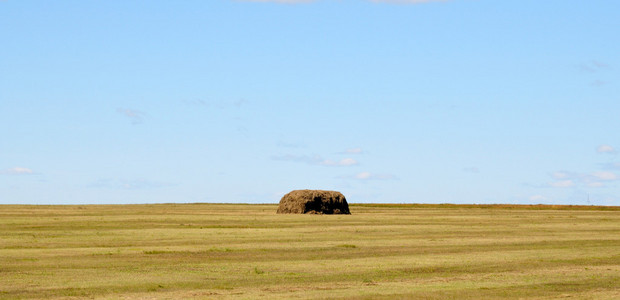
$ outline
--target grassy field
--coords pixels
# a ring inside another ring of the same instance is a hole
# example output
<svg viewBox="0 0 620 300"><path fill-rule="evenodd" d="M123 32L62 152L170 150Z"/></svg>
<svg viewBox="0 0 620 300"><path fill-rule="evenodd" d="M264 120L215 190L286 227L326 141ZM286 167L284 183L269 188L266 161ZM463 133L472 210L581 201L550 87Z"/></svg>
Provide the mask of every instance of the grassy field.
<svg viewBox="0 0 620 300"><path fill-rule="evenodd" d="M125 299L158 298L233 298L237 299L270 298L436 299L551 298L620 299L620 208L516 206L399 205L351 205L352 215L275 215L276 205L190 204L162 204L158 205L60 206L0 205L0 298L121 298Z"/></svg>

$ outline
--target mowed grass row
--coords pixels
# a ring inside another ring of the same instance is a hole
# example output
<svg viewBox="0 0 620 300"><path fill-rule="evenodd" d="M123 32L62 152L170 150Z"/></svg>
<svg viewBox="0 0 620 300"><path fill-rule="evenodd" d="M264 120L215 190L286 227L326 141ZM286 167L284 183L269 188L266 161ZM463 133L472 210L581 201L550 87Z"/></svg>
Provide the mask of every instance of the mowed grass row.
<svg viewBox="0 0 620 300"><path fill-rule="evenodd" d="M386 298L554 298L567 296L596 299L620 299L620 208L513 206L370 205L351 205L352 215L275 215L276 205L194 204L161 204L157 205L57 206L0 206L0 298L244 298Z"/></svg>

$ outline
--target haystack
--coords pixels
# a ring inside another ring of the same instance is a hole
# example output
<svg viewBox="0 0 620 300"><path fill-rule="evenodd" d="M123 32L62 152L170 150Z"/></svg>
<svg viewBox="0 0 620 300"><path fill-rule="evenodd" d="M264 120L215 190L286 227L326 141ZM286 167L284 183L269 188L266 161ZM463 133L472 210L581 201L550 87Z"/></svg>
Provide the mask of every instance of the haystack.
<svg viewBox="0 0 620 300"><path fill-rule="evenodd" d="M279 214L287 213L304 214L350 214L348 204L343 194L336 191L312 190L294 190L283 196L279 204L277 212Z"/></svg>

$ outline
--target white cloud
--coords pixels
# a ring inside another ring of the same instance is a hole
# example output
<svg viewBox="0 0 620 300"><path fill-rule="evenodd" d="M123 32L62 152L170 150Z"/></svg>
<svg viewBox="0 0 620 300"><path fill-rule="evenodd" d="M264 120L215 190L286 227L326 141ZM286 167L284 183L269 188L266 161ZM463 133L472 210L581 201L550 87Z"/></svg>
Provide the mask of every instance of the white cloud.
<svg viewBox="0 0 620 300"><path fill-rule="evenodd" d="M605 187L607 182L611 182L620 180L620 177L615 172L609 171L597 171L590 173L580 173L564 171L558 171L551 174L551 176L555 181L548 183L547 186L560 188L564 188L576 186L595 188Z"/></svg>
<svg viewBox="0 0 620 300"><path fill-rule="evenodd" d="M587 183L587 186L590 187L598 188L599 187L604 187L604 184L602 182L598 182L594 181L596 182L591 182Z"/></svg>
<svg viewBox="0 0 620 300"><path fill-rule="evenodd" d="M359 164L355 159L350 158L346 158L338 161L326 160L321 161L319 164L325 166L351 166Z"/></svg>
<svg viewBox="0 0 620 300"><path fill-rule="evenodd" d="M370 172L363 172L356 174L354 177L354 178L359 179L365 180L366 179L370 179L372 175Z"/></svg>
<svg viewBox="0 0 620 300"><path fill-rule="evenodd" d="M364 171L366 172L361 172L351 177L348 178L351 178L361 180L387 180L396 179L394 175L388 174L374 174L370 172Z"/></svg>
<svg viewBox="0 0 620 300"><path fill-rule="evenodd" d="M616 151L613 146L607 145L602 145L598 146L596 151L599 153L605 153L612 154L616 153Z"/></svg>
<svg viewBox="0 0 620 300"><path fill-rule="evenodd" d="M561 171L557 171L552 174L552 177L556 179L565 179L571 177L571 174L567 172Z"/></svg>
<svg viewBox="0 0 620 300"><path fill-rule="evenodd" d="M0 171L0 173L10 175L27 175L34 174L33 170L23 167L15 167Z"/></svg>
<svg viewBox="0 0 620 300"><path fill-rule="evenodd" d="M550 186L553 187L564 188L571 187L575 185L575 182L572 180L560 180L562 181L557 181L549 183Z"/></svg>
<svg viewBox="0 0 620 300"><path fill-rule="evenodd" d="M354 148L348 149L343 152L345 154L362 154L363 152L362 148L357 147L359 148Z"/></svg>
<svg viewBox="0 0 620 300"><path fill-rule="evenodd" d="M354 159L350 158L346 158L341 160L340 160L339 164L347 166L352 165L356 165L359 163Z"/></svg>
<svg viewBox="0 0 620 300"><path fill-rule="evenodd" d="M604 180L608 181L617 180L618 178L618 177L615 173L607 171L600 171L592 173L592 176L600 180Z"/></svg>

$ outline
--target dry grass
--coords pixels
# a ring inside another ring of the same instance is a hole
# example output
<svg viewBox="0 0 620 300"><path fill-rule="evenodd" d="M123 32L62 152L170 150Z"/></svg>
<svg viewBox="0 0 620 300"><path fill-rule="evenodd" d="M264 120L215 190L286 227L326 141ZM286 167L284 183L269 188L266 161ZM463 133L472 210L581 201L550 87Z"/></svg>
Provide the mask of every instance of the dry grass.
<svg viewBox="0 0 620 300"><path fill-rule="evenodd" d="M415 299L546 298L568 297L598 299L620 299L620 209L611 207L473 206L438 205L351 205L352 215L275 215L277 205L183 204L158 205L76 206L0 206L0 298L179 298L288 298Z"/></svg>

